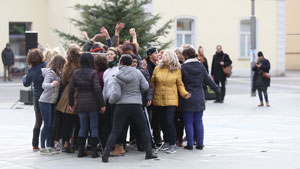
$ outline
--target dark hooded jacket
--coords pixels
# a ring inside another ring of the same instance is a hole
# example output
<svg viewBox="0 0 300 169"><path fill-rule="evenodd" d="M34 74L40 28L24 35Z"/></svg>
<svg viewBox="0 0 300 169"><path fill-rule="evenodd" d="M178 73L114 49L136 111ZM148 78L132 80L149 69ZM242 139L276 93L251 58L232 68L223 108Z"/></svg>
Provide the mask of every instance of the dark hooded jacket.
<svg viewBox="0 0 300 169"><path fill-rule="evenodd" d="M44 80L41 69L46 67L46 62L44 62L40 64L32 67L28 70L28 73L24 76L23 77L23 84L25 87L29 87L33 82L34 89L33 87L34 92L33 93L34 97L40 97L43 91L42 84Z"/></svg>
<svg viewBox="0 0 300 169"><path fill-rule="evenodd" d="M93 57L91 54L87 53L81 56L80 61L80 69L78 69L73 72L72 79L70 84L69 93L69 104L70 106L74 106L74 98L75 88L77 88L78 92L77 101L77 105L76 112L80 113L91 112L99 112L101 108L101 107L105 106L105 103L103 97L102 92L99 81L98 74L96 70L92 69L94 63L93 61Z"/></svg>
<svg viewBox="0 0 300 169"><path fill-rule="evenodd" d="M197 112L204 111L205 109L205 100L203 88L203 83L205 83L218 94L220 92L219 88L213 81L209 76L203 64L195 58L192 58L185 61L181 68L182 76L182 80L185 86L185 89L191 94L191 98L187 99L187 100L180 97L179 103L179 111L182 112Z"/></svg>

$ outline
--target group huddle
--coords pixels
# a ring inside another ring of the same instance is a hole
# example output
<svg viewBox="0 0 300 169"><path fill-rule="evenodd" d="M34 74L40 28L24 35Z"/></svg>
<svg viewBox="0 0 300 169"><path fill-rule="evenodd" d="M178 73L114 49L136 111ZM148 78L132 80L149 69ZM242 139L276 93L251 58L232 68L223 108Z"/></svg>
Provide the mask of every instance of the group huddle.
<svg viewBox="0 0 300 169"><path fill-rule="evenodd" d="M147 50L147 57L143 60L139 53L139 46L134 28L129 30L132 40L127 40L121 45L119 41L119 33L124 28L124 24L116 24L115 35L111 38L104 26L100 29L100 33L89 39L86 33L83 33L87 40L86 44L82 47L74 44L69 46L65 57L52 50L30 49L27 56L27 62L31 67L23 78L23 86L30 86L33 82L34 92L34 103L36 122L34 127L32 144L34 152L39 150L42 155L51 155L56 154L60 151L71 153L78 149L78 158L90 155L94 158L99 157L98 151L103 151L102 161L107 163L110 156L124 155L126 151L128 130L130 125L130 135L129 142L136 145L138 150L146 152L145 159L157 158L157 150L164 151L168 154L175 153L179 147L183 146L183 131L185 127L187 144L184 148L192 151L194 147L201 151L204 147L204 132L202 118L205 107L205 97L204 92L208 85L217 95L217 102L222 102L226 93L217 86L216 81L224 82L226 78L224 71L221 77L215 70L213 79L208 75L207 60L200 51L196 52L190 44L174 50L159 51L153 47ZM232 64L228 55L220 54L220 61L212 66L225 67ZM100 38L106 38L106 45L96 41ZM43 128L39 139L41 125L43 122ZM161 130L164 135L161 139Z"/></svg>

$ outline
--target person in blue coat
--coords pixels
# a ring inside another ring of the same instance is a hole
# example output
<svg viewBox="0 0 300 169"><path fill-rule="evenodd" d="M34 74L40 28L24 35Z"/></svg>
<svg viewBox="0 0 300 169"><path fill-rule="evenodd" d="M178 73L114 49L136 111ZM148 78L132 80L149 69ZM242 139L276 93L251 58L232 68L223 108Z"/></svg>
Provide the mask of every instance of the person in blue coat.
<svg viewBox="0 0 300 169"><path fill-rule="evenodd" d="M34 101L35 119L35 123L33 131L33 136L32 141L33 151L38 151L39 149L38 144L39 146L39 140L40 130L42 123L41 110L40 112L39 101L40 97L43 91L42 84L44 80L41 69L46 67L46 63L44 62L43 61L43 56L42 51L36 48L37 49L33 49L29 50L27 57L27 62L30 67L31 65L31 68L29 68L28 72L23 78L23 84L25 87L29 87L33 82L33 93Z"/></svg>
<svg viewBox="0 0 300 169"><path fill-rule="evenodd" d="M253 80L255 89L257 89L260 101L260 104L257 106L261 107L264 106L262 93L263 93L267 107L271 107L270 106L268 98L267 88L270 86L270 78L263 76L263 74L268 74L270 70L270 63L266 58L265 59L263 54L260 50L260 52L258 52L258 60L256 64L254 65L252 69L254 72Z"/></svg>
<svg viewBox="0 0 300 169"><path fill-rule="evenodd" d="M203 88L203 84L206 84L218 94L220 94L220 90L216 83L211 79L204 66L197 58L196 51L192 48L188 48L183 50L183 56L185 57L185 61L181 68L182 76L182 80L185 86L185 89L191 94L191 98L189 99L180 98L179 103L179 111L183 113L184 123L186 134L187 140L187 144L184 148L189 150L193 150L194 140L194 127L196 134L196 140L197 144L196 149L202 150L204 146L203 142L204 136L204 131L202 119L203 113L205 109L205 100Z"/></svg>

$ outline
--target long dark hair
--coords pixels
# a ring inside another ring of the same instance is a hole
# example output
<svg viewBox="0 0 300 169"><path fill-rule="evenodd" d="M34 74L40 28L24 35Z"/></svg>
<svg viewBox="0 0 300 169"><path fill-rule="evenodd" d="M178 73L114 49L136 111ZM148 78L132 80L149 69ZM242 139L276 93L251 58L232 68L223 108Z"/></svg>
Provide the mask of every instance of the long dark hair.
<svg viewBox="0 0 300 169"><path fill-rule="evenodd" d="M197 55L194 49L192 48L187 48L185 49L184 49L182 53L185 58L187 59L192 58L196 58L197 56Z"/></svg>
<svg viewBox="0 0 300 169"><path fill-rule="evenodd" d="M83 53L80 58L80 68L89 68L93 69L94 67L94 58L92 54L90 53Z"/></svg>

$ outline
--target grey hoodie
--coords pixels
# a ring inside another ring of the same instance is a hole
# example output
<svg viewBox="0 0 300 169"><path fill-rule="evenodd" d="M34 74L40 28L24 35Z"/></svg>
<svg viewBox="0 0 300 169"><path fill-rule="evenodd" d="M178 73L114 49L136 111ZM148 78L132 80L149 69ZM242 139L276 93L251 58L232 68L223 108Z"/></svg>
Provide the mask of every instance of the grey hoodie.
<svg viewBox="0 0 300 169"><path fill-rule="evenodd" d="M109 103L112 104L142 104L142 93L148 90L149 86L149 84L141 72L137 69L133 67L129 66L121 66L119 71L114 80L113 87L113 91L109 99Z"/></svg>
<svg viewBox="0 0 300 169"><path fill-rule="evenodd" d="M39 102L47 103L56 104L57 102L59 91L59 87L54 87L53 82L53 81L57 81L60 82L60 77L58 77L54 71L49 68L41 68L43 77L44 75L44 80L42 84L42 87L44 90L41 96L40 97Z"/></svg>

